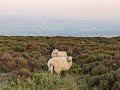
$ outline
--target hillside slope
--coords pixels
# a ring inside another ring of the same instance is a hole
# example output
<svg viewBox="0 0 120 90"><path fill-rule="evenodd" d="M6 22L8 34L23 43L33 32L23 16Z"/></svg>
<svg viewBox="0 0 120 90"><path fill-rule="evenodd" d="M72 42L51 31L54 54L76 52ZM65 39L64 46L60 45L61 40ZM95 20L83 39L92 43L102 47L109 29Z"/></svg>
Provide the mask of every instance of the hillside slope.
<svg viewBox="0 0 120 90"><path fill-rule="evenodd" d="M33 36L25 37L20 36L9 37L1 36L0 39L0 86L2 90L17 90L15 89L22 90L74 90L120 90L120 37L109 38L95 37L42 37L31 37ZM55 75L51 75L48 71L47 65L47 61L51 58L51 53L54 48L56 48L60 50L65 50L68 54L69 55L73 56L73 65L71 69L67 72L66 72L59 78ZM4 75L6 75L7 74L6 78ZM27 78L30 77L30 79Z"/></svg>

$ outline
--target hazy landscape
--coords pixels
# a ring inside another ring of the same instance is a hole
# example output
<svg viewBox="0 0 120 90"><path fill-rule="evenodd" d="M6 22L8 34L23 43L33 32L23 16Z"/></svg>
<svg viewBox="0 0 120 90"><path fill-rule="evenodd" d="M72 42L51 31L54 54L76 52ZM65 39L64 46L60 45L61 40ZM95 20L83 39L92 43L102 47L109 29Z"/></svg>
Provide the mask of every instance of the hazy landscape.
<svg viewBox="0 0 120 90"><path fill-rule="evenodd" d="M1 15L0 20L0 35L11 36L76 36L78 37L83 36L81 37L89 36L97 36L106 37L119 36L120 34L120 25L118 21L103 21L97 20L99 21L91 20L80 20L67 18L51 17L31 17L33 16L25 17L21 17L15 16L17 17L4 16L2 17Z"/></svg>
<svg viewBox="0 0 120 90"><path fill-rule="evenodd" d="M0 90L120 90L120 0L0 0Z"/></svg>

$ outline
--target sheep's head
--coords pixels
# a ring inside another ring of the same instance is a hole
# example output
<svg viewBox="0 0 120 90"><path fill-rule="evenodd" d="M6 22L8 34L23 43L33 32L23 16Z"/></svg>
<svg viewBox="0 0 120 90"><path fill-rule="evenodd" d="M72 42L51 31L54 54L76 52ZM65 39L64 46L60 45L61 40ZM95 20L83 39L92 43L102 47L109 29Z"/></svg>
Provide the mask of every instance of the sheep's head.
<svg viewBox="0 0 120 90"><path fill-rule="evenodd" d="M53 56L56 57L58 56L58 52L60 52L56 49L53 49L53 52L51 52L55 55Z"/></svg>
<svg viewBox="0 0 120 90"><path fill-rule="evenodd" d="M73 58L72 56L68 56L67 59L68 62L71 62Z"/></svg>
<svg viewBox="0 0 120 90"><path fill-rule="evenodd" d="M53 49L53 52L56 53L59 51L57 49Z"/></svg>

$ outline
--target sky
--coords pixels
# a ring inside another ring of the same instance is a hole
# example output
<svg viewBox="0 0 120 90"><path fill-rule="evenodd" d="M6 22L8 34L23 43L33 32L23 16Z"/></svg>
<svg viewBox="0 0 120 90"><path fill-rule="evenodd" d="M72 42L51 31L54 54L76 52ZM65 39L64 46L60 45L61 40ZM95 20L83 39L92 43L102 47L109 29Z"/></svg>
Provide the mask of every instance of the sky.
<svg viewBox="0 0 120 90"><path fill-rule="evenodd" d="M0 0L0 16L15 16L13 15L20 16L40 16L57 17L68 17L81 19L104 20L116 20L120 21L120 0Z"/></svg>

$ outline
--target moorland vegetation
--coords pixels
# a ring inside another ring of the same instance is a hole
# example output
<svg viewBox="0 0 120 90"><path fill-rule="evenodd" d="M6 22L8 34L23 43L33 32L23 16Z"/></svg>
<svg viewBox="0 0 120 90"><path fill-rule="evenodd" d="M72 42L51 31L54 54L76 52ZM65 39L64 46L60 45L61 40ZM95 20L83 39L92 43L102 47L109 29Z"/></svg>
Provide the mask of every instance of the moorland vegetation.
<svg viewBox="0 0 120 90"><path fill-rule="evenodd" d="M26 36L8 36L0 36L0 90L120 90L120 37L107 38L103 37L51 37L46 37L38 36L40 37ZM53 75L48 72L47 62L51 57L51 53L54 48L55 50L55 48L68 53L68 55L73 57L73 64L70 70L64 73L61 77L57 77L57 75L53 74Z"/></svg>

